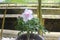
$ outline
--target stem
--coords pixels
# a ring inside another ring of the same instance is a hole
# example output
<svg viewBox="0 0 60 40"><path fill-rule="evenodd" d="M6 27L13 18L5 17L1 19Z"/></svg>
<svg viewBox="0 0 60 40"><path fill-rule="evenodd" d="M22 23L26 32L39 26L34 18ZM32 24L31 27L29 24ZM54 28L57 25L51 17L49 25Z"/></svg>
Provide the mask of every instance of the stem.
<svg viewBox="0 0 60 40"><path fill-rule="evenodd" d="M33 34L33 31L31 31L31 34Z"/></svg>
<svg viewBox="0 0 60 40"><path fill-rule="evenodd" d="M27 32L27 40L31 39L30 38L30 34L28 30Z"/></svg>

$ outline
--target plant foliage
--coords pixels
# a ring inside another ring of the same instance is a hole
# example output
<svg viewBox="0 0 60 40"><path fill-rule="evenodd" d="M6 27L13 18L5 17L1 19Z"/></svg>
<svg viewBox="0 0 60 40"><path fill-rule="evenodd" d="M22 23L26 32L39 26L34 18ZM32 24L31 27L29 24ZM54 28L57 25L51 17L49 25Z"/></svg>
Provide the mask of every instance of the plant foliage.
<svg viewBox="0 0 60 40"><path fill-rule="evenodd" d="M17 25L15 27L16 29L22 32L26 31L37 32L39 31L37 30L40 30L44 32L45 34L45 30L46 31L44 27L40 25L40 22L38 18L34 18L31 20L26 21L28 22L24 22L22 17L19 17L17 20Z"/></svg>

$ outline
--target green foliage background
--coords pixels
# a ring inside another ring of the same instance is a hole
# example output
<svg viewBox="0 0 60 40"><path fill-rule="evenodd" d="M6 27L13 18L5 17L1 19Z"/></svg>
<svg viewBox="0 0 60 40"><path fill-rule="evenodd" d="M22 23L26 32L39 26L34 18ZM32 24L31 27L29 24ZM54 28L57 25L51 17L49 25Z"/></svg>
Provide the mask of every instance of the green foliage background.
<svg viewBox="0 0 60 40"><path fill-rule="evenodd" d="M38 0L5 0L5 2L14 3L25 3L32 2L36 2Z"/></svg>
<svg viewBox="0 0 60 40"><path fill-rule="evenodd" d="M5 0L5 2L14 3L35 3L39 1L37 0ZM44 3L60 3L60 0L41 0L43 4Z"/></svg>

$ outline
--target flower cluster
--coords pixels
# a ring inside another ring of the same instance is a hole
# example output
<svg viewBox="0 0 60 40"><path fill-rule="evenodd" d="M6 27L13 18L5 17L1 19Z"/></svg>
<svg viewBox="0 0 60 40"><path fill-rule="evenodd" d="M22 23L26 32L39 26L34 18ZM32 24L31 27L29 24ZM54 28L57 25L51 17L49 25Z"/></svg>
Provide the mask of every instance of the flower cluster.
<svg viewBox="0 0 60 40"><path fill-rule="evenodd" d="M28 31L35 32L39 30L40 30L44 32L45 30L43 29L45 28L41 26L40 23L39 19L36 17L36 19L33 15L33 11L28 9L24 9L26 10L22 13L21 17L18 18L17 22L16 29L22 31L20 32Z"/></svg>
<svg viewBox="0 0 60 40"><path fill-rule="evenodd" d="M27 22L27 21L32 19L33 17L32 13L33 14L32 10L25 9L24 14L23 12L21 16L23 19L23 21Z"/></svg>

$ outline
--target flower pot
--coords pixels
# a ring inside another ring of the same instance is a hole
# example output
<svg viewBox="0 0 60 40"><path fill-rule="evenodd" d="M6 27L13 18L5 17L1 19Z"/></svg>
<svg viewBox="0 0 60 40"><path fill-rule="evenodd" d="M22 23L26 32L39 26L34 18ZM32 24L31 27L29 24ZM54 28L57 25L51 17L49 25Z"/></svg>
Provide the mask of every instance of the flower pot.
<svg viewBox="0 0 60 40"><path fill-rule="evenodd" d="M41 36L37 34L30 34L29 40L43 40L45 39ZM16 40L27 40L27 34L23 34L19 36L18 36Z"/></svg>

